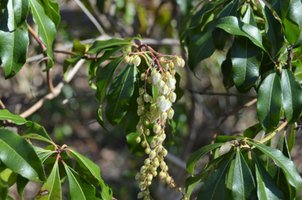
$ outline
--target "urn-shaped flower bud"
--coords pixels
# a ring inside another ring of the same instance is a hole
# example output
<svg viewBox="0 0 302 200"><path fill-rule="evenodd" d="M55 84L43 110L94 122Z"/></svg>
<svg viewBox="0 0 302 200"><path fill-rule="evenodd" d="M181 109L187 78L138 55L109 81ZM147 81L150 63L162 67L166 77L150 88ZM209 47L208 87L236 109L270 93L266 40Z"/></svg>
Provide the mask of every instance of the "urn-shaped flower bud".
<svg viewBox="0 0 302 200"><path fill-rule="evenodd" d="M139 66L141 62L141 58L137 55L135 55L133 59L133 61L132 61L135 66Z"/></svg>
<svg viewBox="0 0 302 200"><path fill-rule="evenodd" d="M176 100L176 93L174 92L170 92L169 94L169 98L170 102L174 103Z"/></svg>

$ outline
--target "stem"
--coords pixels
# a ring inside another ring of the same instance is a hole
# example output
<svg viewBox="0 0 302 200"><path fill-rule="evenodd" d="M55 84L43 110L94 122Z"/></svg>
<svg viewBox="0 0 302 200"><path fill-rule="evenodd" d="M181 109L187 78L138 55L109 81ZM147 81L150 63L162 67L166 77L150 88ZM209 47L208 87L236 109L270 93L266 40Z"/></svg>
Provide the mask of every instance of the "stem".
<svg viewBox="0 0 302 200"><path fill-rule="evenodd" d="M282 123L276 130L269 134L263 139L260 141L258 142L262 144L266 142L276 135L276 133L277 133L286 126L288 122L286 121Z"/></svg>
<svg viewBox="0 0 302 200"><path fill-rule="evenodd" d="M0 105L2 109L5 109L6 108L1 99L0 100Z"/></svg>

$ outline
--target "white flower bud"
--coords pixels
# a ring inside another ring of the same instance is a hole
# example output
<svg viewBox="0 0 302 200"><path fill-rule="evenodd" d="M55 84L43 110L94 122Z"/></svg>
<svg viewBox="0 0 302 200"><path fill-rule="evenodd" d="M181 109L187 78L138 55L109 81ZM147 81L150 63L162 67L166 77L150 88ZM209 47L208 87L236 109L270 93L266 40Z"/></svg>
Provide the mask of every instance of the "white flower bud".
<svg viewBox="0 0 302 200"><path fill-rule="evenodd" d="M167 85L165 84L162 89L162 92L164 95L168 93L169 89Z"/></svg>
<svg viewBox="0 0 302 200"><path fill-rule="evenodd" d="M158 72L154 73L156 74L151 74L153 84L155 85L159 84L158 83L161 79L161 74Z"/></svg>
<svg viewBox="0 0 302 200"><path fill-rule="evenodd" d="M171 107L171 102L170 101L166 99L161 105L162 106L159 106L162 112L163 110L163 112L167 110Z"/></svg>
<svg viewBox="0 0 302 200"><path fill-rule="evenodd" d="M170 101L170 102L174 103L176 100L176 93L172 92L170 92L169 97L168 97Z"/></svg>
<svg viewBox="0 0 302 200"><path fill-rule="evenodd" d="M164 85L165 85L165 82L162 80L160 80L157 84L157 86L160 92L162 93Z"/></svg>
<svg viewBox="0 0 302 200"><path fill-rule="evenodd" d="M129 55L126 55L125 54L124 59L126 63L129 63L131 59L130 59Z"/></svg>
<svg viewBox="0 0 302 200"><path fill-rule="evenodd" d="M175 87L176 81L176 80L177 79L168 77L167 82L167 84L170 90L171 90Z"/></svg>
<svg viewBox="0 0 302 200"><path fill-rule="evenodd" d="M135 66L139 66L141 62L141 58L137 55L135 55L133 59L133 61L132 61Z"/></svg>
<svg viewBox="0 0 302 200"><path fill-rule="evenodd" d="M153 132L157 134L158 133L161 131L161 126L157 124L156 123L153 127Z"/></svg>
<svg viewBox="0 0 302 200"><path fill-rule="evenodd" d="M184 67L185 66L185 62L184 59L181 59L181 65L179 66Z"/></svg>
<svg viewBox="0 0 302 200"><path fill-rule="evenodd" d="M171 119L172 119L174 115L174 111L171 107L170 110L168 112L168 118Z"/></svg>
<svg viewBox="0 0 302 200"><path fill-rule="evenodd" d="M163 63L162 66L164 70L168 70L170 65L169 63Z"/></svg>
<svg viewBox="0 0 302 200"><path fill-rule="evenodd" d="M167 118L167 113L166 112L162 112L160 116L160 118L162 122L166 120Z"/></svg>

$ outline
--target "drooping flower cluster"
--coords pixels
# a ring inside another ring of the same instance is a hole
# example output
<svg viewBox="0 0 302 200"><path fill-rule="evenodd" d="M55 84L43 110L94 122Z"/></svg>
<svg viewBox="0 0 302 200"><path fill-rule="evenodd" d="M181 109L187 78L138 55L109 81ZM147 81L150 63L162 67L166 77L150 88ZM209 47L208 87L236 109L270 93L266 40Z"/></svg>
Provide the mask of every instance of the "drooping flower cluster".
<svg viewBox="0 0 302 200"><path fill-rule="evenodd" d="M136 179L142 181L138 184L141 191L138 195L138 198L144 198L146 200L153 199L150 195L149 187L153 178L157 176L159 171L159 176L162 180L162 184L168 184L171 189L176 188L173 178L168 174L168 167L165 162L164 159L168 152L164 147L163 143L166 137L165 128L167 119L173 119L174 111L171 106L176 100L176 93L174 92L176 83L174 66L179 66L183 67L185 63L183 59L177 56L164 56L157 58L153 53L149 68L145 72L141 73L141 80L145 82L144 86L138 90L140 95L137 99L138 106L137 113L140 116L140 120L136 128L139 134L136 139L136 142L141 144L141 146L145 148L145 153L149 155L149 157L145 159L144 164L136 175ZM133 60L129 59L129 55L124 57L126 62L135 64L134 59L137 59L137 55L133 55ZM153 90L153 96L150 95L147 90L147 84L152 84ZM154 136L150 142L147 141L147 136L151 135L151 131L153 131ZM156 90L159 92L154 92Z"/></svg>

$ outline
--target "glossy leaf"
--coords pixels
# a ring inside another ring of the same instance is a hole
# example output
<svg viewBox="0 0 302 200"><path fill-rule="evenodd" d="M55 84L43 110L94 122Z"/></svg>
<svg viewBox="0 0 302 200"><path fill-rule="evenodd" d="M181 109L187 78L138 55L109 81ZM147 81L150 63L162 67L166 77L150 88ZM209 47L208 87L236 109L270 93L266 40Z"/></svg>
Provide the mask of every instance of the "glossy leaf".
<svg viewBox="0 0 302 200"><path fill-rule="evenodd" d="M44 127L40 125L39 124L34 122L28 121L26 124L27 128L25 129L23 133L23 137L26 137L30 138L45 141L51 143L52 143L52 140L47 133Z"/></svg>
<svg viewBox="0 0 302 200"><path fill-rule="evenodd" d="M96 193L98 192L95 187L82 177L75 171L70 167L66 165L64 165L67 174L69 185L69 189L70 199L73 200L79 200L77 199L86 200L94 200L101 199L96 197Z"/></svg>
<svg viewBox="0 0 302 200"><path fill-rule="evenodd" d="M107 98L107 105L105 110L106 116L109 122L113 125L115 125L120 122L124 115L125 115L129 108L128 104L129 100L133 93L134 89L134 84L136 81L136 76L137 70L135 66L127 64L119 73L113 81L113 82L109 90Z"/></svg>
<svg viewBox="0 0 302 200"><path fill-rule="evenodd" d="M21 125L26 123L27 122L26 119L25 119L22 117L18 115L13 114L9 111L6 109L0 109L0 120L9 120L18 125Z"/></svg>
<svg viewBox="0 0 302 200"><path fill-rule="evenodd" d="M279 55L281 48L283 45L284 41L283 36L281 33L281 25L280 23L275 17L271 11L266 5L264 9L264 14L266 22L265 25L265 30L267 38L270 42L270 43L267 48L270 53L271 57L275 58L275 57Z"/></svg>
<svg viewBox="0 0 302 200"><path fill-rule="evenodd" d="M106 185L101 177L101 174L100 169L97 165L87 158L82 155L71 149L70 154L76 159L78 163L84 170L89 171L91 175L88 177L93 178L94 178L98 180L101 186L102 190L102 194L101 194L103 199L111 199L112 195L112 192L110 188ZM86 174L87 176L87 173Z"/></svg>
<svg viewBox="0 0 302 200"><path fill-rule="evenodd" d="M43 6L45 13L52 21L55 25L56 29L58 29L60 22L61 19L59 7L59 3L52 0L41 0L41 2Z"/></svg>
<svg viewBox="0 0 302 200"><path fill-rule="evenodd" d="M31 10L33 17L34 22L37 24L38 28L38 35L41 40L44 44L47 49L46 51L47 55L49 58L49 63L47 67L47 69L51 68L53 64L53 58L52 47L56 34L56 27L52 20L48 17L43 8L39 2L35 0L29 0L30 2Z"/></svg>
<svg viewBox="0 0 302 200"><path fill-rule="evenodd" d="M230 34L244 36L244 37L248 37L254 44L263 50L266 51L263 45L262 44L262 37L260 32L258 28L255 26L239 21L238 18L237 18L233 16L228 16L230 17L226 17L219 20L216 26L217 27L222 29Z"/></svg>
<svg viewBox="0 0 302 200"><path fill-rule="evenodd" d="M198 195L197 200L208 199L206 200L211 200L218 199L223 200L225 197L225 191L226 183L225 183L227 176L228 170L231 160L230 158L229 160L224 163L216 172L211 175L208 179L202 186L199 191Z"/></svg>
<svg viewBox="0 0 302 200"><path fill-rule="evenodd" d="M292 124L290 135L288 139L288 144L289 152L291 153L292 150L295 144L295 139L296 131L294 126Z"/></svg>
<svg viewBox="0 0 302 200"><path fill-rule="evenodd" d="M96 114L96 118L98 122L102 127L104 129L107 131L108 131L106 127L105 128L105 124L103 120L102 113L102 103L97 110Z"/></svg>
<svg viewBox="0 0 302 200"><path fill-rule="evenodd" d="M24 190L26 186L29 181L29 180L25 178L20 175L18 175L17 180L17 191L22 200L24 200L23 193Z"/></svg>
<svg viewBox="0 0 302 200"><path fill-rule="evenodd" d="M231 88L234 84L232 76L232 64L231 60L230 55L231 50L228 51L230 52L228 52L226 60L223 61L221 65L221 69L223 76L223 83L225 88L227 89Z"/></svg>
<svg viewBox="0 0 302 200"><path fill-rule="evenodd" d="M2 170L0 174L0 178L7 186L11 187L16 182L18 174L14 173L11 169L7 168L5 169L3 171Z"/></svg>
<svg viewBox="0 0 302 200"><path fill-rule="evenodd" d="M212 22L208 23L204 29L202 33L197 34L192 38L191 39L188 48L188 56L189 54L188 61L188 65L193 72L195 68L199 62L209 57L214 53L215 49L215 45L213 41L212 34L212 33L215 23L213 20Z"/></svg>
<svg viewBox="0 0 302 200"><path fill-rule="evenodd" d="M42 163L44 163L49 157L55 153L54 151L46 151L48 152L39 153L38 156Z"/></svg>
<svg viewBox="0 0 302 200"><path fill-rule="evenodd" d="M253 176L240 151L238 149L237 151L235 161L233 176L232 185L232 194L234 199L251 199L256 188L256 187Z"/></svg>
<svg viewBox="0 0 302 200"><path fill-rule="evenodd" d="M290 43L293 44L300 43L298 44L302 43L300 42L302 34L300 30L302 27L302 4L300 0L291 0L289 4L287 15L283 22L285 30L284 32L285 36Z"/></svg>
<svg viewBox="0 0 302 200"><path fill-rule="evenodd" d="M22 24L18 25L15 23L21 23L22 15L18 9L14 9L18 5L14 4L14 0L10 0L7 2L7 6L2 17L0 31L0 59L4 67L5 78L9 78L14 76L18 73L25 63L26 59L27 49L29 44L28 31L27 23L24 21ZM16 15L18 15L21 14L19 19L15 19Z"/></svg>
<svg viewBox="0 0 302 200"><path fill-rule="evenodd" d="M59 173L58 162L55 162L55 163L49 176L47 180L43 185L38 193L35 198L35 200L61 200L62 198L62 192L60 178Z"/></svg>
<svg viewBox="0 0 302 200"><path fill-rule="evenodd" d="M104 67L101 69L97 76L96 85L97 89L96 91L95 98L101 103L103 103L105 101L106 97L107 88L112 79L113 75L123 59L123 57L122 56L115 59L109 63Z"/></svg>
<svg viewBox="0 0 302 200"><path fill-rule="evenodd" d="M301 87L299 83L300 82L297 82L295 77L291 70L287 68L283 68L282 71L281 80L282 98L282 102L286 119L290 125L296 122L300 116L302 109L302 97L301 99L302 93Z"/></svg>
<svg viewBox="0 0 302 200"><path fill-rule="evenodd" d="M234 41L232 47L231 51L232 69L232 74L234 83L238 91L242 93L248 92L255 84L258 79L259 75L259 68L261 63L262 57L262 50L253 44L248 38L244 37L237 36Z"/></svg>
<svg viewBox="0 0 302 200"><path fill-rule="evenodd" d="M68 69L68 67L72 64L76 63L81 60L83 56L82 54L77 54L79 55L75 55L73 58L67 59L65 59L63 65L63 72L66 80L66 75L67 75L66 73Z"/></svg>
<svg viewBox="0 0 302 200"><path fill-rule="evenodd" d="M262 152L270 158L274 160L274 162L278 164L278 168L279 167L283 170L288 181L290 185L292 185L296 190L296 194L299 194L300 190L301 192L302 185L301 178L295 167L294 163L289 159L282 154L282 152L274 148L270 147L264 145L249 141L246 141L249 143L253 145Z"/></svg>
<svg viewBox="0 0 302 200"><path fill-rule="evenodd" d="M131 43L131 42L124 40L117 39L113 38L113 39L102 41L95 41L87 53L89 54L98 53L106 48L110 47L114 47L120 45L130 45Z"/></svg>
<svg viewBox="0 0 302 200"><path fill-rule="evenodd" d="M260 86L259 90L258 91L257 112L258 118L263 128L266 132L269 132L273 130L278 126L279 120L281 116L282 100L282 95L280 78L277 71L273 71L266 77Z"/></svg>
<svg viewBox="0 0 302 200"><path fill-rule="evenodd" d="M235 140L238 138L234 136L220 135L218 135L215 140L215 143L221 143Z"/></svg>
<svg viewBox="0 0 302 200"><path fill-rule="evenodd" d="M203 156L209 152L215 149L216 148L226 144L227 143L215 143L203 147L199 149L195 152L191 154L187 162L187 170L189 173L194 174L194 167L196 162Z"/></svg>
<svg viewBox="0 0 302 200"><path fill-rule="evenodd" d="M220 13L218 14L217 19L219 19L229 16L236 16L237 14L238 4L239 0L234 0L230 1L227 5L226 4Z"/></svg>
<svg viewBox="0 0 302 200"><path fill-rule="evenodd" d="M259 123L256 124L246 129L243 134L245 136L243 137L254 138L262 129L261 124Z"/></svg>
<svg viewBox="0 0 302 200"><path fill-rule="evenodd" d="M246 12L245 14L243 18L242 17L242 22L253 25L253 26L257 26L253 12L253 10L250 4L249 5L248 3Z"/></svg>
<svg viewBox="0 0 302 200"><path fill-rule="evenodd" d="M0 199L5 199L6 200L8 196L9 188L5 183L6 182L3 182L0 178Z"/></svg>
<svg viewBox="0 0 302 200"><path fill-rule="evenodd" d="M3 163L13 171L17 173L30 180L37 181L42 181L46 180L44 170L41 162L32 146L23 138L14 132L4 129L0 129L0 158Z"/></svg>
<svg viewBox="0 0 302 200"><path fill-rule="evenodd" d="M14 19L15 23L17 26L21 26L25 21L26 20L29 13L29 1L27 0L14 0L13 3L14 15Z"/></svg>
<svg viewBox="0 0 302 200"><path fill-rule="evenodd" d="M288 12L289 6L289 4L291 0L271 0L271 4L273 8L276 12L281 20L283 20L286 16Z"/></svg>
<svg viewBox="0 0 302 200"><path fill-rule="evenodd" d="M257 185L257 195L259 200L279 200L283 199L283 195L282 193L276 184L272 179L260 162L256 160L254 155L254 159L256 162L255 168Z"/></svg>
<svg viewBox="0 0 302 200"><path fill-rule="evenodd" d="M181 98L184 94L184 92L180 86L180 80L181 78L178 72L177 74L176 72L175 76L176 82L175 89L174 93L175 92L177 96L176 98L176 102L181 99ZM153 96L154 98L154 93Z"/></svg>

